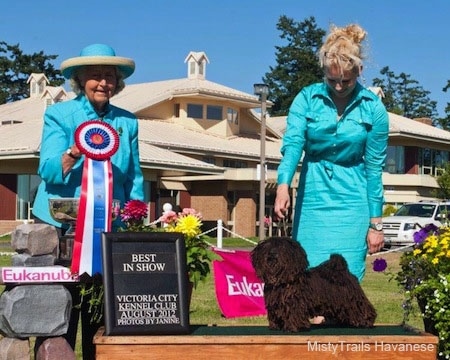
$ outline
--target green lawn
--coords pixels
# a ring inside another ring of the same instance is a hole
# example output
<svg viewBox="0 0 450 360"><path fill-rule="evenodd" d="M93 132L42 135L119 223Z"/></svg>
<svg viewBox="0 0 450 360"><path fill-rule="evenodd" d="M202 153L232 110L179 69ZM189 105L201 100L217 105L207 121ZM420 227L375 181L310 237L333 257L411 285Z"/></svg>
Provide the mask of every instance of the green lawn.
<svg viewBox="0 0 450 360"><path fill-rule="evenodd" d="M395 282L389 280L389 276L384 273L377 273L373 271L371 262L375 260L375 257L368 257L366 275L362 285L367 295L374 305L378 313L377 323L382 324L400 324L402 321L402 296ZM258 317L227 319L223 317L217 305L214 288L213 277L211 274L204 283L200 283L193 293L190 311L190 323L194 325L201 324L234 325L250 324L261 325L267 324L266 318L263 316ZM388 261L389 271L394 272L399 269L398 261L401 253L389 253L382 256ZM250 248L253 245L239 239L224 239L224 243L228 247ZM422 330L423 326L422 319L418 316L414 316L409 323L412 326ZM0 266L9 266L11 261L11 257L2 255L0 258ZM77 349L77 356L81 359L79 346ZM215 239L210 239L210 243L216 246ZM0 238L0 243L6 239Z"/></svg>

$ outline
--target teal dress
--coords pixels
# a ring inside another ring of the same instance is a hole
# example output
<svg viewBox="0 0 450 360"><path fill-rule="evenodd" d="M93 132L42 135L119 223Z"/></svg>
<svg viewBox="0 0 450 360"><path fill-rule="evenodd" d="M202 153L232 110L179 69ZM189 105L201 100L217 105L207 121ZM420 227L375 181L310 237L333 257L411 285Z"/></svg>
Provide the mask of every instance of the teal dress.
<svg viewBox="0 0 450 360"><path fill-rule="evenodd" d="M278 184L286 184L290 185L302 155L304 154L295 206L292 235L306 249L310 266L315 266L328 259L331 253L338 253L344 256L352 273L361 281L365 272L365 261L367 250L366 239L370 217L381 217L384 199L382 180L382 172L385 162L389 128L387 111L381 101L374 93L357 83L352 99L340 118L324 83L318 83L304 88L295 98L290 108L281 151L283 157L278 170Z"/></svg>

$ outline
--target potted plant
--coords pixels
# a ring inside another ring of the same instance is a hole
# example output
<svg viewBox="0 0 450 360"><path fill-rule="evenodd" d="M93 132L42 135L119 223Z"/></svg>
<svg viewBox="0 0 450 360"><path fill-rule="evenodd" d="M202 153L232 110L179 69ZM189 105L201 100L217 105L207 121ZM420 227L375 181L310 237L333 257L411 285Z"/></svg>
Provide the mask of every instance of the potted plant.
<svg viewBox="0 0 450 360"><path fill-rule="evenodd" d="M189 280L195 290L200 281L204 281L211 271L211 262L214 258L214 253L209 249L209 245L201 235L202 215L192 208L185 208L180 212L168 211L153 223L147 225L143 223L148 213L148 208L145 202L138 200L129 200L120 211L120 217L125 226L121 231L154 231L177 232L182 233L184 237L186 249L186 261ZM157 224L164 224L159 228Z"/></svg>
<svg viewBox="0 0 450 360"><path fill-rule="evenodd" d="M411 251L403 252L400 258L400 271L390 275L398 284L403 292L404 296L403 308L404 312L404 323L407 322L413 309L414 299L417 303L422 313L425 330L439 337L438 359L450 359L450 227L437 227L430 223L414 234L414 245ZM386 267L384 259L376 259L373 264L374 271L383 271Z"/></svg>

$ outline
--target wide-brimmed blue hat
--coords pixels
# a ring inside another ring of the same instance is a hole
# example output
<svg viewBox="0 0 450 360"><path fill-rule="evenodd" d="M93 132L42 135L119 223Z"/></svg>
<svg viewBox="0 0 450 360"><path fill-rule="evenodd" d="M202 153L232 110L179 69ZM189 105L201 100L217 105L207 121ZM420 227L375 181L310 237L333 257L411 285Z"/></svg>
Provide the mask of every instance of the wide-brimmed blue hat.
<svg viewBox="0 0 450 360"><path fill-rule="evenodd" d="M60 67L63 75L66 79L70 79L77 68L88 65L110 65L117 66L118 70L123 74L124 78L128 77L135 71L135 63L133 59L116 56L114 49L107 45L103 44L92 44L82 49L79 57L70 58L62 62Z"/></svg>

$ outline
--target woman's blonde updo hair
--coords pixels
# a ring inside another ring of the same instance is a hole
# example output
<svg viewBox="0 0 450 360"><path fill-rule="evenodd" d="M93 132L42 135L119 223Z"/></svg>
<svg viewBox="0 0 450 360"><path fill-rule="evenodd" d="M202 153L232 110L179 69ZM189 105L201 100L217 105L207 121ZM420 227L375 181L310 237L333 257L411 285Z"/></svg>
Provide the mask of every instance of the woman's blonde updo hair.
<svg viewBox="0 0 450 360"><path fill-rule="evenodd" d="M69 81L73 92L77 95L83 92L84 92L84 90L81 84L80 77L80 73L83 71L84 67L82 66L74 70L71 77ZM117 94L125 88L124 75L117 68L116 71L116 87L113 96Z"/></svg>
<svg viewBox="0 0 450 360"><path fill-rule="evenodd" d="M362 43L366 37L367 32L358 25L352 24L345 27L337 27L333 25L330 30L330 32L320 50L319 55L320 66L323 68L338 67L342 76L345 71L356 71L358 74L362 68L362 61L364 58Z"/></svg>

